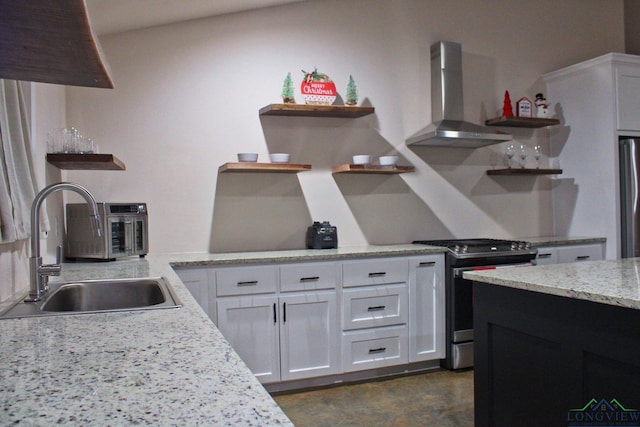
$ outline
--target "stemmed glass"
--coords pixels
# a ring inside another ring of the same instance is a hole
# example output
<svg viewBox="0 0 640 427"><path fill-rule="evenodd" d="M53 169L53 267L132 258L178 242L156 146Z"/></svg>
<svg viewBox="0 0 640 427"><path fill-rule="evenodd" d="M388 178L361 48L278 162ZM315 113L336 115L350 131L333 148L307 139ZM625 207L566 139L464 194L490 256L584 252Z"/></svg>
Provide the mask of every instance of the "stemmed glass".
<svg viewBox="0 0 640 427"><path fill-rule="evenodd" d="M516 149L514 144L513 143L509 143L506 148L506 152L505 152L507 159L508 168L512 168L512 160L516 153Z"/></svg>
<svg viewBox="0 0 640 427"><path fill-rule="evenodd" d="M539 169L540 165L540 161L542 153L541 145L537 144L533 147L534 155L534 157L536 161L536 168Z"/></svg>
<svg viewBox="0 0 640 427"><path fill-rule="evenodd" d="M526 163L527 153L526 147L524 144L520 144L519 149L519 163L521 168L525 168L526 167Z"/></svg>

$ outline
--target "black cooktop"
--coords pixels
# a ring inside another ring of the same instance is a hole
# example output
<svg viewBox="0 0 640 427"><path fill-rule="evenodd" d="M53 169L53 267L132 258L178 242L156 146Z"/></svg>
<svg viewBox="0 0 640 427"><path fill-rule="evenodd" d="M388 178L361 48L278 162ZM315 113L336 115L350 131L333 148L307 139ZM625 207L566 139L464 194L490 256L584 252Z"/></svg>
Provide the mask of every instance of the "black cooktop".
<svg viewBox="0 0 640 427"><path fill-rule="evenodd" d="M529 242L483 238L475 238L471 239L459 239L437 240L417 240L412 242L415 244L420 244L445 247L454 253L475 254L479 254L501 252L513 252L524 251L529 252L531 249Z"/></svg>

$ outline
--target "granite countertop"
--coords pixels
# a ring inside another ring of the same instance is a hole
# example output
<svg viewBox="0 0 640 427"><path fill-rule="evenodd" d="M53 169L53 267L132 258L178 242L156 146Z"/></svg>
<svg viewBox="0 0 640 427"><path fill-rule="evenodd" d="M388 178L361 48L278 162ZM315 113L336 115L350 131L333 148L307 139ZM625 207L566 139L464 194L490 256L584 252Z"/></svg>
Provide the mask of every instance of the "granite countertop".
<svg viewBox="0 0 640 427"><path fill-rule="evenodd" d="M88 279L151 277L165 276L183 304L182 308L112 313L69 315L0 320L0 391L3 407L0 413L0 424L50 425L55 424L110 425L149 424L155 425L286 426L293 425L231 347L192 297L171 266L198 266L262 262L275 262L413 255L445 252L442 248L414 245L392 245L313 251L286 251L216 254L149 255L144 259L135 258L110 262L64 263L61 276L50 279L52 283ZM6 302L0 305L0 310L9 306Z"/></svg>
<svg viewBox="0 0 640 427"><path fill-rule="evenodd" d="M606 243L606 238L600 237L570 237L548 236L539 236L535 237L519 237L517 240L528 242L534 247L566 246L571 245L589 244L598 243Z"/></svg>
<svg viewBox="0 0 640 427"><path fill-rule="evenodd" d="M620 260L596 261L490 270L464 273L464 277L471 280L530 291L635 309L640 309L640 258L629 258Z"/></svg>

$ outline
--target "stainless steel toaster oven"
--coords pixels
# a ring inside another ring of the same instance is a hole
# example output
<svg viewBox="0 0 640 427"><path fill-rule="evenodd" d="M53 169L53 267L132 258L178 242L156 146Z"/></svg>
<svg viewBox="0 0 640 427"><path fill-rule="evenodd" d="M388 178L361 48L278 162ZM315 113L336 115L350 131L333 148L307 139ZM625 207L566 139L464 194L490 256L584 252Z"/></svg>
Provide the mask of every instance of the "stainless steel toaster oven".
<svg viewBox="0 0 640 427"><path fill-rule="evenodd" d="M124 257L137 256L144 257L148 252L148 216L146 203L113 203L97 202L102 230L102 236L96 238L89 216L88 206L84 203L66 204L66 234L64 244L64 254L67 259L86 259L113 260Z"/></svg>

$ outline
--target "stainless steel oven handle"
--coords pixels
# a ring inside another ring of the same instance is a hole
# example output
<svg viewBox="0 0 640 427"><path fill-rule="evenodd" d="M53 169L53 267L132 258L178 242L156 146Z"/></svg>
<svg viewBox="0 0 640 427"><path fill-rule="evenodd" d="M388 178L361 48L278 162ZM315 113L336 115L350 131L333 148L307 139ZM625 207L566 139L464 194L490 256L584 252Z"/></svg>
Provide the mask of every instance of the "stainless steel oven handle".
<svg viewBox="0 0 640 427"><path fill-rule="evenodd" d="M452 269L454 278L461 278L464 271L471 271L478 270L476 271L487 270L499 269L519 267L532 266L532 263L528 262L529 263L508 264L504 265L482 266L477 266L454 268Z"/></svg>

